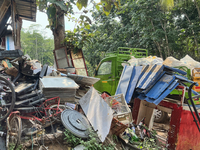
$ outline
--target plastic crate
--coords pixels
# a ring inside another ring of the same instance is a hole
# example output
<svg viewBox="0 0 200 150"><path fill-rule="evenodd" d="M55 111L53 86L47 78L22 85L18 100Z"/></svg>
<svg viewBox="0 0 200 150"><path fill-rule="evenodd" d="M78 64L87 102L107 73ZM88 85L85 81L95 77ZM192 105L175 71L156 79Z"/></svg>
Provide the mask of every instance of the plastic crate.
<svg viewBox="0 0 200 150"><path fill-rule="evenodd" d="M198 86L193 86L193 88L192 89L197 92L200 92L200 81L194 81L193 79L193 81L198 83Z"/></svg>
<svg viewBox="0 0 200 150"><path fill-rule="evenodd" d="M192 80L195 82L200 82L200 77L194 77L193 75Z"/></svg>
<svg viewBox="0 0 200 150"><path fill-rule="evenodd" d="M107 97L106 96L106 101L111 108L112 108L114 113L113 112L114 118L115 118L121 122L122 123L126 125L128 125L133 122L132 118L132 114L131 111L126 102L123 94L118 94L118 95Z"/></svg>
<svg viewBox="0 0 200 150"><path fill-rule="evenodd" d="M194 68L192 71L192 77L199 77L200 79L200 68Z"/></svg>

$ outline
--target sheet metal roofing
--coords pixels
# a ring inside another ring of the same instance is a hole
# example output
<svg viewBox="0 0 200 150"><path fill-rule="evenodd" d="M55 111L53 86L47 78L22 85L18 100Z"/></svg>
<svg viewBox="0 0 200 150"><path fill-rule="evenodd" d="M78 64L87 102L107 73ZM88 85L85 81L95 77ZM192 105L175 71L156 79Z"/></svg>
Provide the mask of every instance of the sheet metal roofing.
<svg viewBox="0 0 200 150"><path fill-rule="evenodd" d="M160 65L155 65L151 66L147 65L142 68L139 68L142 66L125 66L118 85L116 92L116 94L124 94L126 99L127 104L131 101L132 95L135 99L136 97L142 100L146 100L148 102L153 103L157 105L174 89L182 82L194 83L190 80L183 76L180 76L182 75L186 75L186 72L183 71L178 69L169 67L164 65L158 66ZM182 74L177 76L177 73ZM193 92L195 95L198 94Z"/></svg>
<svg viewBox="0 0 200 150"><path fill-rule="evenodd" d="M36 0L15 0L16 4L16 6L18 13L19 17L21 17L21 18L26 20L33 21L35 22L36 20L36 10L37 12Z"/></svg>
<svg viewBox="0 0 200 150"><path fill-rule="evenodd" d="M37 12L36 0L15 0L17 12L20 18L21 17L23 19L31 21L34 21L35 23L36 19L36 10ZM8 7L6 6L4 6L6 1L7 3L11 1L9 0L0 0L0 8L3 9L4 7ZM2 17L4 16L0 16L0 18ZM3 13L2 15L4 15Z"/></svg>

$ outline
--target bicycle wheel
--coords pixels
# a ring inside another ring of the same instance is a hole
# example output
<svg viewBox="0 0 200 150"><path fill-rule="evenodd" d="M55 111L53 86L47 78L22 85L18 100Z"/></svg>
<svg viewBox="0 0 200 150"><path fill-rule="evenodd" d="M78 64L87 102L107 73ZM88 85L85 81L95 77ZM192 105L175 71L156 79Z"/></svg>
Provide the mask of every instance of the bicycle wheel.
<svg viewBox="0 0 200 150"><path fill-rule="evenodd" d="M7 118L12 111L14 107L16 98L16 96L13 84L8 80L5 78L1 76L0 77L0 122Z"/></svg>
<svg viewBox="0 0 200 150"><path fill-rule="evenodd" d="M15 150L20 143L21 139L22 127L22 122L20 117L16 115L17 116L15 116L10 120L9 125L9 129L7 133L7 147L8 149L12 149Z"/></svg>

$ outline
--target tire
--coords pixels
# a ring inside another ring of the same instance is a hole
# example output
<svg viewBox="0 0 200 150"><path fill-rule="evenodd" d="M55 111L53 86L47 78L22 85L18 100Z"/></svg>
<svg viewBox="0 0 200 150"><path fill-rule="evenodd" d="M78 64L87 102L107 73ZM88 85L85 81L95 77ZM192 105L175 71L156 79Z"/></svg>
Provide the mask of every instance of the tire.
<svg viewBox="0 0 200 150"><path fill-rule="evenodd" d="M8 149L11 149L16 150L18 145L20 144L21 140L22 126L22 122L20 117L16 115L17 116L15 116L11 119L9 123L10 129L7 134L7 143L8 141L7 145ZM12 135L13 132L16 135ZM11 147L12 145L12 149Z"/></svg>
<svg viewBox="0 0 200 150"><path fill-rule="evenodd" d="M16 96L13 84L8 80L5 78L1 76L0 75L0 80L5 82L8 87L10 88L12 96L10 104L10 106L7 106L8 108L7 112L2 116L3 111L0 112L0 122L4 120L9 116L13 109L15 105L16 97ZM1 103L0 106L2 109Z"/></svg>
<svg viewBox="0 0 200 150"><path fill-rule="evenodd" d="M161 123L162 121L162 123L166 121L168 118L168 113L160 110L156 109L154 115L154 122L159 123Z"/></svg>

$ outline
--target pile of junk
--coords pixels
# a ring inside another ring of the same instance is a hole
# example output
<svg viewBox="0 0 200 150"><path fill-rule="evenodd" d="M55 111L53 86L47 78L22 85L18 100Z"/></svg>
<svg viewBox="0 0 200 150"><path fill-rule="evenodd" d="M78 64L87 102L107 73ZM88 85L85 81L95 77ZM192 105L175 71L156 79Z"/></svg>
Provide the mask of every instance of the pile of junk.
<svg viewBox="0 0 200 150"><path fill-rule="evenodd" d="M184 86L190 94L190 98L188 104L189 108L194 110L193 116L199 129L199 115L192 98L200 98L199 94L191 89L193 85L198 85L184 76L188 73L181 70L164 65L157 64L141 66L125 66L120 79L115 95L111 96L105 93L99 93L92 85L99 81L98 78L66 73L62 73L51 67L46 64L43 65L36 60L32 60L26 56L19 50L14 52L8 51L4 51L0 53L1 64L0 71L0 150L13 149L52 149L48 144L58 145L59 149L72 149L76 150L91 149L107 149L111 150L134 149L147 149L151 148L164 149L166 146L158 142L156 135L149 127L146 123L148 119L144 117L136 111L136 107L140 107L134 99L137 99L157 105L172 91L179 86ZM196 96L191 96L192 91ZM139 117L135 120L136 113ZM187 87L188 83L192 86Z"/></svg>

